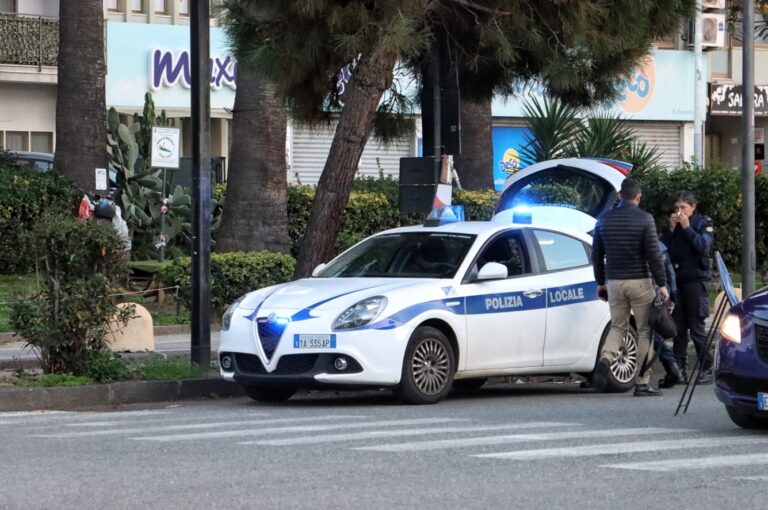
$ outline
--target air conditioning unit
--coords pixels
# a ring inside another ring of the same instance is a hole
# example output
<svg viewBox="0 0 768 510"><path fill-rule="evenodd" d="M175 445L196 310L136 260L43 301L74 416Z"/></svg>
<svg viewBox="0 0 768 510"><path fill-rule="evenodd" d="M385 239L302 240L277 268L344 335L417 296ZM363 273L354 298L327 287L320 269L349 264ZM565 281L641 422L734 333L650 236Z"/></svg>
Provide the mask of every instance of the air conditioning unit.
<svg viewBox="0 0 768 510"><path fill-rule="evenodd" d="M725 14L711 13L706 12L701 14L702 22L702 43L704 48L721 48L725 46L726 35L725 18ZM687 43L689 47L693 47L694 43L695 29L695 25L693 20L691 20L689 26Z"/></svg>
<svg viewBox="0 0 768 510"><path fill-rule="evenodd" d="M702 0L702 9L725 9L725 0Z"/></svg>

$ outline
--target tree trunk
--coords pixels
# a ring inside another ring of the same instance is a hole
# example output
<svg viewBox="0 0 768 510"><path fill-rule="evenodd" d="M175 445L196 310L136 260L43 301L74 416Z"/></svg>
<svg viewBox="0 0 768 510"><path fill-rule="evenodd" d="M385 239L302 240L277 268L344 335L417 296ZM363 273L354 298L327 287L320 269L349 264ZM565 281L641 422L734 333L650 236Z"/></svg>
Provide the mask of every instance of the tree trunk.
<svg viewBox="0 0 768 510"><path fill-rule="evenodd" d="M332 258L337 236L359 161L366 143L373 129L377 107L384 91L391 85L396 55L377 48L362 58L355 70L343 98L345 105L342 110L331 147L317 189L306 233L302 242L294 275L295 279L310 275L315 266Z"/></svg>
<svg viewBox="0 0 768 510"><path fill-rule="evenodd" d="M95 191L95 169L107 167L106 130L105 76L104 12L102 0L81 0L77 1L61 1L59 8L59 38L55 167L57 171L73 179L78 186L87 191Z"/></svg>
<svg viewBox="0 0 768 510"><path fill-rule="evenodd" d="M290 246L287 216L287 183L285 155L287 113L275 95L273 86L242 65L238 69L237 86L233 115L233 138L227 182L226 204L217 236L216 251L221 252L266 250L288 253Z"/></svg>
<svg viewBox="0 0 768 510"><path fill-rule="evenodd" d="M460 104L461 131L462 141L462 154L456 159L455 164L459 179L463 189L478 190L493 189L493 162L491 99L472 101L462 98Z"/></svg>

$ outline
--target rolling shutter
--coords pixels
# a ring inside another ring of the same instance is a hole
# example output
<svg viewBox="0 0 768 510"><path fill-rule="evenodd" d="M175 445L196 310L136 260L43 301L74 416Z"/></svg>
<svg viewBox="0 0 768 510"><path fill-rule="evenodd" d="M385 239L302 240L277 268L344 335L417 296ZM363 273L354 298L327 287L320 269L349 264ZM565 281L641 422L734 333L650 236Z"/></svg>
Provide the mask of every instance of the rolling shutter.
<svg viewBox="0 0 768 510"><path fill-rule="evenodd" d="M291 147L292 155L292 166L289 172L289 182L313 185L318 183L329 152L335 131L336 121L329 126L314 127L300 126L294 126L293 130ZM415 155L413 138L409 136L402 139L396 140L387 145L382 144L373 138L369 139L363 152L358 168L357 177L369 176L378 177L381 171L386 176L398 177L399 171L399 161L401 157L409 157Z"/></svg>
<svg viewBox="0 0 768 510"><path fill-rule="evenodd" d="M669 170L679 167L682 163L681 131L683 127L683 123L674 122L628 121L629 126L631 127L638 141L646 143L650 147L655 147L660 155L659 163Z"/></svg>

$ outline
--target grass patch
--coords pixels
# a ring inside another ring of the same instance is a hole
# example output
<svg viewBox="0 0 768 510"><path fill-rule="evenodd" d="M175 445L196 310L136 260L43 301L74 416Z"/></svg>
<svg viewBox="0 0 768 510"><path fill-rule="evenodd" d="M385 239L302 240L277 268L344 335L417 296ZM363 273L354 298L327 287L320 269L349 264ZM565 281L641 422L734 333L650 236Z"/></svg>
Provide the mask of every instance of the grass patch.
<svg viewBox="0 0 768 510"><path fill-rule="evenodd" d="M93 379L83 376L77 376L70 374L40 374L35 376L25 375L20 377L21 385L29 387L41 388L45 387L66 386L70 387L75 386L82 386L96 383Z"/></svg>
<svg viewBox="0 0 768 510"><path fill-rule="evenodd" d="M153 356L149 360L137 362L131 366L131 371L135 374L137 378L142 380L159 381L187 379L205 377L205 372L199 367L191 364L188 359L180 358L166 359L159 356Z"/></svg>

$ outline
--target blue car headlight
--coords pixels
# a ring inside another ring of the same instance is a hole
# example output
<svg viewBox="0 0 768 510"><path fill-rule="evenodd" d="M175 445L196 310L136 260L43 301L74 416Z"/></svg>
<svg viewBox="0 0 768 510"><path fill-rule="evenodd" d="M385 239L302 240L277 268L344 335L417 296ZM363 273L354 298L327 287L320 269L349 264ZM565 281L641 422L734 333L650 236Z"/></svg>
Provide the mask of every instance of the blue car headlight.
<svg viewBox="0 0 768 510"><path fill-rule="evenodd" d="M222 317L221 326L221 331L228 331L230 327L232 317L234 313L237 309L240 303L248 295L246 294L237 299L228 309Z"/></svg>
<svg viewBox="0 0 768 510"><path fill-rule="evenodd" d="M388 301L386 297L382 296L375 296L361 301L348 308L335 319L332 325L332 330L356 328L367 324L373 321L379 316L386 306Z"/></svg>

